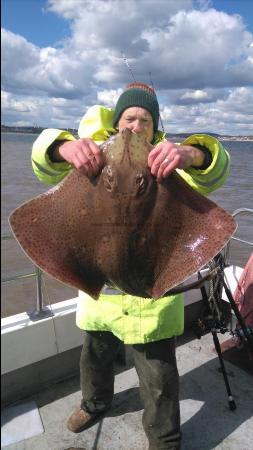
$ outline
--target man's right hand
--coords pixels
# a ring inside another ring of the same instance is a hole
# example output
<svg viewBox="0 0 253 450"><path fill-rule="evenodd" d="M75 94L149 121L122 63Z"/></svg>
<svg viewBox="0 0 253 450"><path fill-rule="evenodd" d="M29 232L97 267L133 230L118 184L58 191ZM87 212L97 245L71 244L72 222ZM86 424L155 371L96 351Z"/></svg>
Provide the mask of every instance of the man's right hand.
<svg viewBox="0 0 253 450"><path fill-rule="evenodd" d="M91 139L87 138L83 138L75 141L65 141L57 146L54 151L53 156L55 161L66 161L74 166L75 168L83 173L90 178L98 174L102 169L104 164L102 152L101 151L97 144L94 143Z"/></svg>

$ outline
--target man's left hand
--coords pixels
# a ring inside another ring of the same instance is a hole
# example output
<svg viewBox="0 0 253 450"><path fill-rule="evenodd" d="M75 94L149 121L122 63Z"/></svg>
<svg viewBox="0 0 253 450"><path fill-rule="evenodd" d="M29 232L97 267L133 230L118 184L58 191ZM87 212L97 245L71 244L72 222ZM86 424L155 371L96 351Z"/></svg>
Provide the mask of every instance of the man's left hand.
<svg viewBox="0 0 253 450"><path fill-rule="evenodd" d="M169 175L177 168L184 169L190 166L198 167L202 165L204 160L204 155L202 151L197 148L187 145L178 145L170 141L166 141L161 143L153 149L150 152L148 156L148 165L150 168L152 175L156 177L158 181L161 180Z"/></svg>

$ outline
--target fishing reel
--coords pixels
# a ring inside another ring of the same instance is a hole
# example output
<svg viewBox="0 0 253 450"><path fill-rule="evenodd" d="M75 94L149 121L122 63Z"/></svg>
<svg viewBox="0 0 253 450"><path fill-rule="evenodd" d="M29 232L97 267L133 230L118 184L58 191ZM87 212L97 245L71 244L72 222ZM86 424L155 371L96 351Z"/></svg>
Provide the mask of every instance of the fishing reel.
<svg viewBox="0 0 253 450"><path fill-rule="evenodd" d="M234 329L236 330L232 330L231 333L234 336L242 340L245 338L245 333L242 328L237 327L237 328ZM253 329L250 324L246 326L247 333L248 335L252 335L253 337Z"/></svg>
<svg viewBox="0 0 253 450"><path fill-rule="evenodd" d="M232 336L236 341L236 346L239 348L245 347L247 348L250 359L253 359L253 329L250 325L246 325L244 329L240 327L239 326L230 332Z"/></svg>
<svg viewBox="0 0 253 450"><path fill-rule="evenodd" d="M213 331L217 333L225 334L227 332L231 332L231 330L228 326L232 320L232 314L230 306L227 302L221 299L219 302L218 309L216 304L214 308L216 309L212 308L212 314L209 309L204 309L200 317L193 324L192 328L197 338L201 339L200 338L209 332Z"/></svg>

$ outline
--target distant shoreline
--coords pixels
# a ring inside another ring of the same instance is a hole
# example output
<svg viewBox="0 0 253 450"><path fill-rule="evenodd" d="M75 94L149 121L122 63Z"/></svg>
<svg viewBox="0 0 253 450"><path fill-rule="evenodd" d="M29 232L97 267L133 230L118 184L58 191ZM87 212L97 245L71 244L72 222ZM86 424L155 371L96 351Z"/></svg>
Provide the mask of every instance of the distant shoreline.
<svg viewBox="0 0 253 450"><path fill-rule="evenodd" d="M30 134L34 134L38 135L46 128L38 127L14 127L2 125L1 128L1 133L13 133ZM203 134L207 134L212 136L216 138L221 141L253 141L253 135L242 135L238 136L222 135L211 133L205 132ZM166 133L166 137L169 139L185 139L192 135L196 133L185 133L179 134L181 133L172 134L174 133ZM65 130L77 136L78 130L68 128ZM203 133L197 133L198 135Z"/></svg>
<svg viewBox="0 0 253 450"><path fill-rule="evenodd" d="M47 127L15 127L3 125L1 125L1 132L4 133L14 133L33 134L39 134ZM77 134L77 129L67 128L65 130L74 134Z"/></svg>

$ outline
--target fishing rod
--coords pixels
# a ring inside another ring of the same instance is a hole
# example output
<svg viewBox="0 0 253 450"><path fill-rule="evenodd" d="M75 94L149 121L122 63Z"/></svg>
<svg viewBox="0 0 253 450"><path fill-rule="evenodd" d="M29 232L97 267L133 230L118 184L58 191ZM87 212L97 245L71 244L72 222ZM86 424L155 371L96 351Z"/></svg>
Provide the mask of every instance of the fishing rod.
<svg viewBox="0 0 253 450"><path fill-rule="evenodd" d="M136 82L136 80L133 74L133 72L124 53L125 52L121 51L122 57L132 77L134 82Z"/></svg>
<svg viewBox="0 0 253 450"><path fill-rule="evenodd" d="M153 89L155 93L156 96L156 93L153 81L151 76L151 72L149 72L150 82ZM161 125L163 132L165 132L164 126L163 123L160 112L159 110L159 117Z"/></svg>
<svg viewBox="0 0 253 450"><path fill-rule="evenodd" d="M210 280L209 296L204 285L200 287L205 308L202 315L193 326L193 329L196 335L199 339L207 332L211 332L216 350L219 360L227 392L229 407L232 411L236 409L236 405L233 397L231 391L226 370L224 363L220 344L217 333L223 334L229 331L232 335L236 335L250 352L253 352L253 330L250 326L246 326L245 322L234 300L231 292L225 281L224 273L225 263L225 259L221 252L208 264L209 269L212 270L217 269L216 277ZM228 324L232 317L232 311L233 311L241 328L236 327L235 331L230 331L228 328ZM222 298L222 293L223 287L227 296L229 303L224 301ZM198 276L199 280L203 279L198 271Z"/></svg>
<svg viewBox="0 0 253 450"><path fill-rule="evenodd" d="M225 385L228 397L228 402L230 410L232 411L236 409L236 404L233 397L230 386L226 369L224 363L222 355L220 343L216 332L220 332L223 334L226 330L226 319L220 308L217 307L217 303L220 299L219 294L215 299L215 294L218 294L213 289L212 279L210 282L211 289L210 290L211 292L209 298L205 286L201 286L200 288L202 296L206 309L205 316L197 320L197 327L194 331L199 339L203 336L205 332L211 332L216 351L218 356ZM198 272L198 278L201 279L200 272ZM216 284L216 288L218 287Z"/></svg>
<svg viewBox="0 0 253 450"><path fill-rule="evenodd" d="M127 67L132 77L134 82L136 82L136 80L134 76L133 71L123 51L121 49L121 52L123 60ZM151 76L151 72L149 72L150 83L153 89L154 93L157 99L156 91L155 90L153 81ZM163 123L160 112L159 110L159 117L161 125L161 127L164 133L165 133L165 131Z"/></svg>

